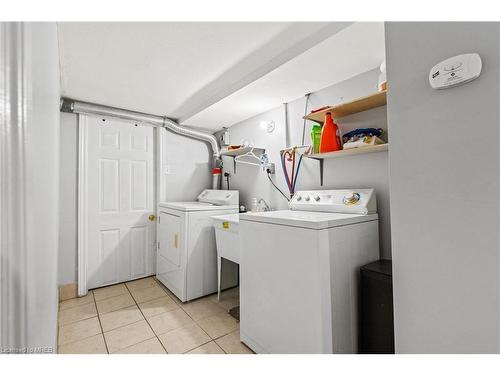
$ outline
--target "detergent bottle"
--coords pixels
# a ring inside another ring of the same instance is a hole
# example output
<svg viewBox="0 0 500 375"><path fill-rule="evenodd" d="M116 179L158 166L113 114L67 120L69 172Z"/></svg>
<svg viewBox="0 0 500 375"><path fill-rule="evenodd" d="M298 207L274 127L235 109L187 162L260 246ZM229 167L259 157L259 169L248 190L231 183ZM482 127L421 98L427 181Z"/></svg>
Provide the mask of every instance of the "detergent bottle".
<svg viewBox="0 0 500 375"><path fill-rule="evenodd" d="M339 129L337 125L333 120L330 112L326 112L324 124L322 130L319 151L321 153L336 151L341 150L342 146Z"/></svg>
<svg viewBox="0 0 500 375"><path fill-rule="evenodd" d="M318 154L319 152L320 143L321 137L321 125L314 123L311 129L311 138L313 149L313 154Z"/></svg>

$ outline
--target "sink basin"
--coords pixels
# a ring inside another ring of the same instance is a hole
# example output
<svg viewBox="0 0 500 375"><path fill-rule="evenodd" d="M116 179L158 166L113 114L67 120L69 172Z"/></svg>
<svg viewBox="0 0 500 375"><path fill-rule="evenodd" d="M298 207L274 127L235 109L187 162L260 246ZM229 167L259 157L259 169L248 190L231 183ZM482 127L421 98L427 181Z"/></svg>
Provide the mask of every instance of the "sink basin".
<svg viewBox="0 0 500 375"><path fill-rule="evenodd" d="M240 256L239 229L239 214L230 214L228 215L212 216L216 235L217 249L218 257L224 258L239 264Z"/></svg>

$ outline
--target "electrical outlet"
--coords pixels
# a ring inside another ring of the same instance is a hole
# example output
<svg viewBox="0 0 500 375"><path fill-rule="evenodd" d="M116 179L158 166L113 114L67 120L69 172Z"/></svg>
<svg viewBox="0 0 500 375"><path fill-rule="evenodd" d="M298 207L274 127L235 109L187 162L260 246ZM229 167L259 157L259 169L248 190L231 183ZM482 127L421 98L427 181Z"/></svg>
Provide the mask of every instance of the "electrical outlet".
<svg viewBox="0 0 500 375"><path fill-rule="evenodd" d="M275 164L273 163L269 163L266 167L266 171L268 170L270 174L275 174Z"/></svg>

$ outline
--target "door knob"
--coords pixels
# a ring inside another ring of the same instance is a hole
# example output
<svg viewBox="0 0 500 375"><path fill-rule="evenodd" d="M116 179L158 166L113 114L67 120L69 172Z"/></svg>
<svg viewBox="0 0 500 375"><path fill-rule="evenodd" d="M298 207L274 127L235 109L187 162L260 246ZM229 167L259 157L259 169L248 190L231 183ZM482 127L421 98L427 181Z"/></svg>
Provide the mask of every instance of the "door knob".
<svg viewBox="0 0 500 375"><path fill-rule="evenodd" d="M148 218L150 221L154 221L156 218L156 216L152 214L151 215L150 214Z"/></svg>

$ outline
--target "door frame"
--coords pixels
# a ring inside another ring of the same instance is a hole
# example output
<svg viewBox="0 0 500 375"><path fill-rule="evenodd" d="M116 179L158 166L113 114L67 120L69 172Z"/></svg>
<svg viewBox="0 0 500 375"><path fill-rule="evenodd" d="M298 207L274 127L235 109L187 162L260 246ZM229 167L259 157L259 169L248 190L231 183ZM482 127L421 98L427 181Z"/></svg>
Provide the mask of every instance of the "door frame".
<svg viewBox="0 0 500 375"><path fill-rule="evenodd" d="M88 141L88 131L89 127L88 118L91 115L81 114L77 114L78 137L78 168L77 223L77 275L78 297L85 296L88 292L87 282L88 278L88 199L88 155L87 151ZM153 176L153 198L154 212L157 213L157 209L158 195L160 190L158 174L159 170L159 158L160 146L158 133L159 129L155 126L153 126ZM111 118L108 116L92 116L100 118ZM134 126L137 122L130 122L130 126ZM148 124L140 124L143 126L151 126ZM127 120L119 119L125 122L129 122Z"/></svg>
<svg viewBox="0 0 500 375"><path fill-rule="evenodd" d="M88 155L87 151L88 137L88 115L79 114L77 115L78 137L78 194L77 221L78 225L77 232L77 274L78 296L85 296L88 292L87 286L88 254L88 248L87 244L88 234L88 207L87 203L88 191Z"/></svg>

